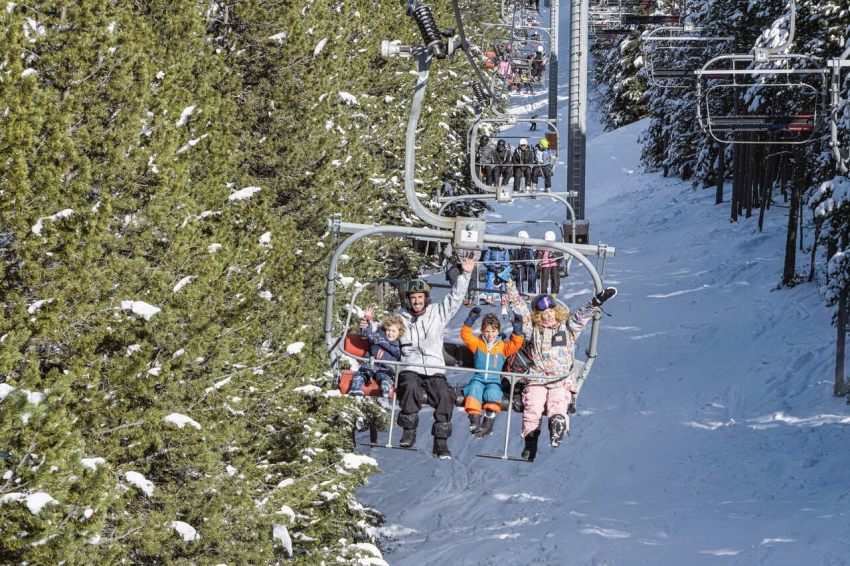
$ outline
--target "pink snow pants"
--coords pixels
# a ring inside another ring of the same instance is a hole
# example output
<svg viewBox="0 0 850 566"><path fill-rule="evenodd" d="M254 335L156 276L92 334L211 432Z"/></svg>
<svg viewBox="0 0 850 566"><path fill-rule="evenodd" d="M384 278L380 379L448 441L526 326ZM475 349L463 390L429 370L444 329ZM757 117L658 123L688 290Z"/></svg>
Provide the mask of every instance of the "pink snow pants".
<svg viewBox="0 0 850 566"><path fill-rule="evenodd" d="M570 391L560 386L549 389L543 385L527 385L522 393L523 410L521 436L524 438L530 432L540 429L544 408L550 420L554 415L562 415L566 421L566 431L569 432L569 417L567 412L572 395Z"/></svg>

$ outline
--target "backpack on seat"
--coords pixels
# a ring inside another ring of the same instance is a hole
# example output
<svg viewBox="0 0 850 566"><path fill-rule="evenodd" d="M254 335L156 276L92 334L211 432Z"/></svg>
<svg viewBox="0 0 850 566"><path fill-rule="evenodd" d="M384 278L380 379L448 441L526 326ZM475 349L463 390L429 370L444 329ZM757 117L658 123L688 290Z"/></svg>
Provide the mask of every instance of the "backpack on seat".
<svg viewBox="0 0 850 566"><path fill-rule="evenodd" d="M530 373L531 369L534 365L532 358L524 348L520 348L519 350L507 358L503 367L503 371L508 372L525 374ZM514 393L513 398L507 400L513 405L513 411L519 413L523 412L522 393L526 385L521 382L517 382L514 387ZM500 380L504 398L508 398L511 390L511 383L509 378L503 376Z"/></svg>

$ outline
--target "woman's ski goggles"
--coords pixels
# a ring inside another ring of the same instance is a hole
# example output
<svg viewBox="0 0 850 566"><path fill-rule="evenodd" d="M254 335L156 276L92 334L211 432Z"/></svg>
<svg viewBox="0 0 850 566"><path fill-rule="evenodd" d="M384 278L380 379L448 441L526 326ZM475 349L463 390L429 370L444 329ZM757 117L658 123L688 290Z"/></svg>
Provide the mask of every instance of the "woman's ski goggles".
<svg viewBox="0 0 850 566"><path fill-rule="evenodd" d="M555 299L550 296L546 295L538 299L536 305L535 304L536 309L540 311L544 311L550 308L554 308L556 305Z"/></svg>

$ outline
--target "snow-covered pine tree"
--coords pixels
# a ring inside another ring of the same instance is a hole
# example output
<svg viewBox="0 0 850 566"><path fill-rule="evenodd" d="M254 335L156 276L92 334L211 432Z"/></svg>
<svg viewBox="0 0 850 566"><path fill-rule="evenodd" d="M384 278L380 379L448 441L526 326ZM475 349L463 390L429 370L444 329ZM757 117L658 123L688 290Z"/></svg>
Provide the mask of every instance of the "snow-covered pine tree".
<svg viewBox="0 0 850 566"><path fill-rule="evenodd" d="M375 468L372 460L351 455L350 431L358 419L378 417L376 405L322 392L329 383L322 331L328 216L342 210L346 221L407 223L401 190L403 134L413 83L407 61L384 62L377 57L381 39L419 40L414 22L402 16L397 2L281 4L262 0L238 3L152 0L145 2L87 0L69 5L10 5L1 14L3 52L14 54L2 69L0 147L0 296L1 385L15 389L0 404L17 439L30 439L42 422L55 423L55 439L29 452L39 458L52 449L63 462L53 476L21 489L42 489L57 501L32 512L16 497L8 499L3 531L29 534L7 540L12 557L50 563L61 547L33 542L65 539L79 564L273 563L285 558L303 564L357 559L369 550L352 543L369 539L369 525L380 518L354 501L353 492ZM429 189L459 169L463 131L454 129L466 71L459 60L438 62L423 120L416 174ZM364 253L351 256L345 275L365 279L384 274L386 262L410 257L403 244L364 243ZM47 523L55 511L83 510L85 522ZM432 5L442 26L452 26L448 1ZM35 409L24 402L23 390L45 397ZM22 452L4 431L2 452ZM493 13L491 5L475 2L479 13Z"/></svg>

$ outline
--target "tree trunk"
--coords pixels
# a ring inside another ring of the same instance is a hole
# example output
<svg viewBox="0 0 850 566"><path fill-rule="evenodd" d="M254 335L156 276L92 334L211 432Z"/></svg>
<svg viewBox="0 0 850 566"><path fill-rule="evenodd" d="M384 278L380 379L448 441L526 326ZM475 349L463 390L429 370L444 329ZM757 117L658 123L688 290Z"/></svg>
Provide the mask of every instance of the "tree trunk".
<svg viewBox="0 0 850 566"><path fill-rule="evenodd" d="M719 149L716 172L717 177L716 182L716 198L715 205L723 203L723 192L725 176L725 152L726 146L722 144L717 143Z"/></svg>
<svg viewBox="0 0 850 566"><path fill-rule="evenodd" d="M777 166L777 160L778 156L774 154L769 153L766 157L764 179L762 185L762 190L759 215L758 226L760 233L763 229L763 223L765 214L775 181Z"/></svg>
<svg viewBox="0 0 850 566"><path fill-rule="evenodd" d="M733 161L732 190L730 199L731 203L730 220L737 223L738 217L738 204L740 189L739 190L742 174L740 164L740 156L741 152L739 143L733 146Z"/></svg>
<svg viewBox="0 0 850 566"><path fill-rule="evenodd" d="M815 274L816 252L817 252L821 229L823 224L823 216L818 216L815 220L815 226L814 239L811 251L810 271L808 278L808 282L812 282Z"/></svg>
<svg viewBox="0 0 850 566"><path fill-rule="evenodd" d="M799 212L800 190L800 183L792 180L791 189L788 223L787 227L785 253L784 266L782 281L783 285L789 285L793 282L795 275L796 247L797 225Z"/></svg>
<svg viewBox="0 0 850 566"><path fill-rule="evenodd" d="M741 204L746 206L745 218L750 218L752 215L752 208L758 189L758 182L759 152L757 149L758 146L748 145L746 153L747 172L746 177L746 190L744 202ZM752 138L755 134L750 134Z"/></svg>
<svg viewBox="0 0 850 566"><path fill-rule="evenodd" d="M670 160L669 158L670 136L670 126L667 119L667 115L666 114L662 116L662 127L664 132L663 137L663 145L664 149L663 153L664 157L663 164L663 177L668 177L669 173L669 164Z"/></svg>
<svg viewBox="0 0 850 566"><path fill-rule="evenodd" d="M844 366L847 316L847 291L845 287L840 293L838 302L837 325L836 356L834 391L834 396L842 396L845 391Z"/></svg>

